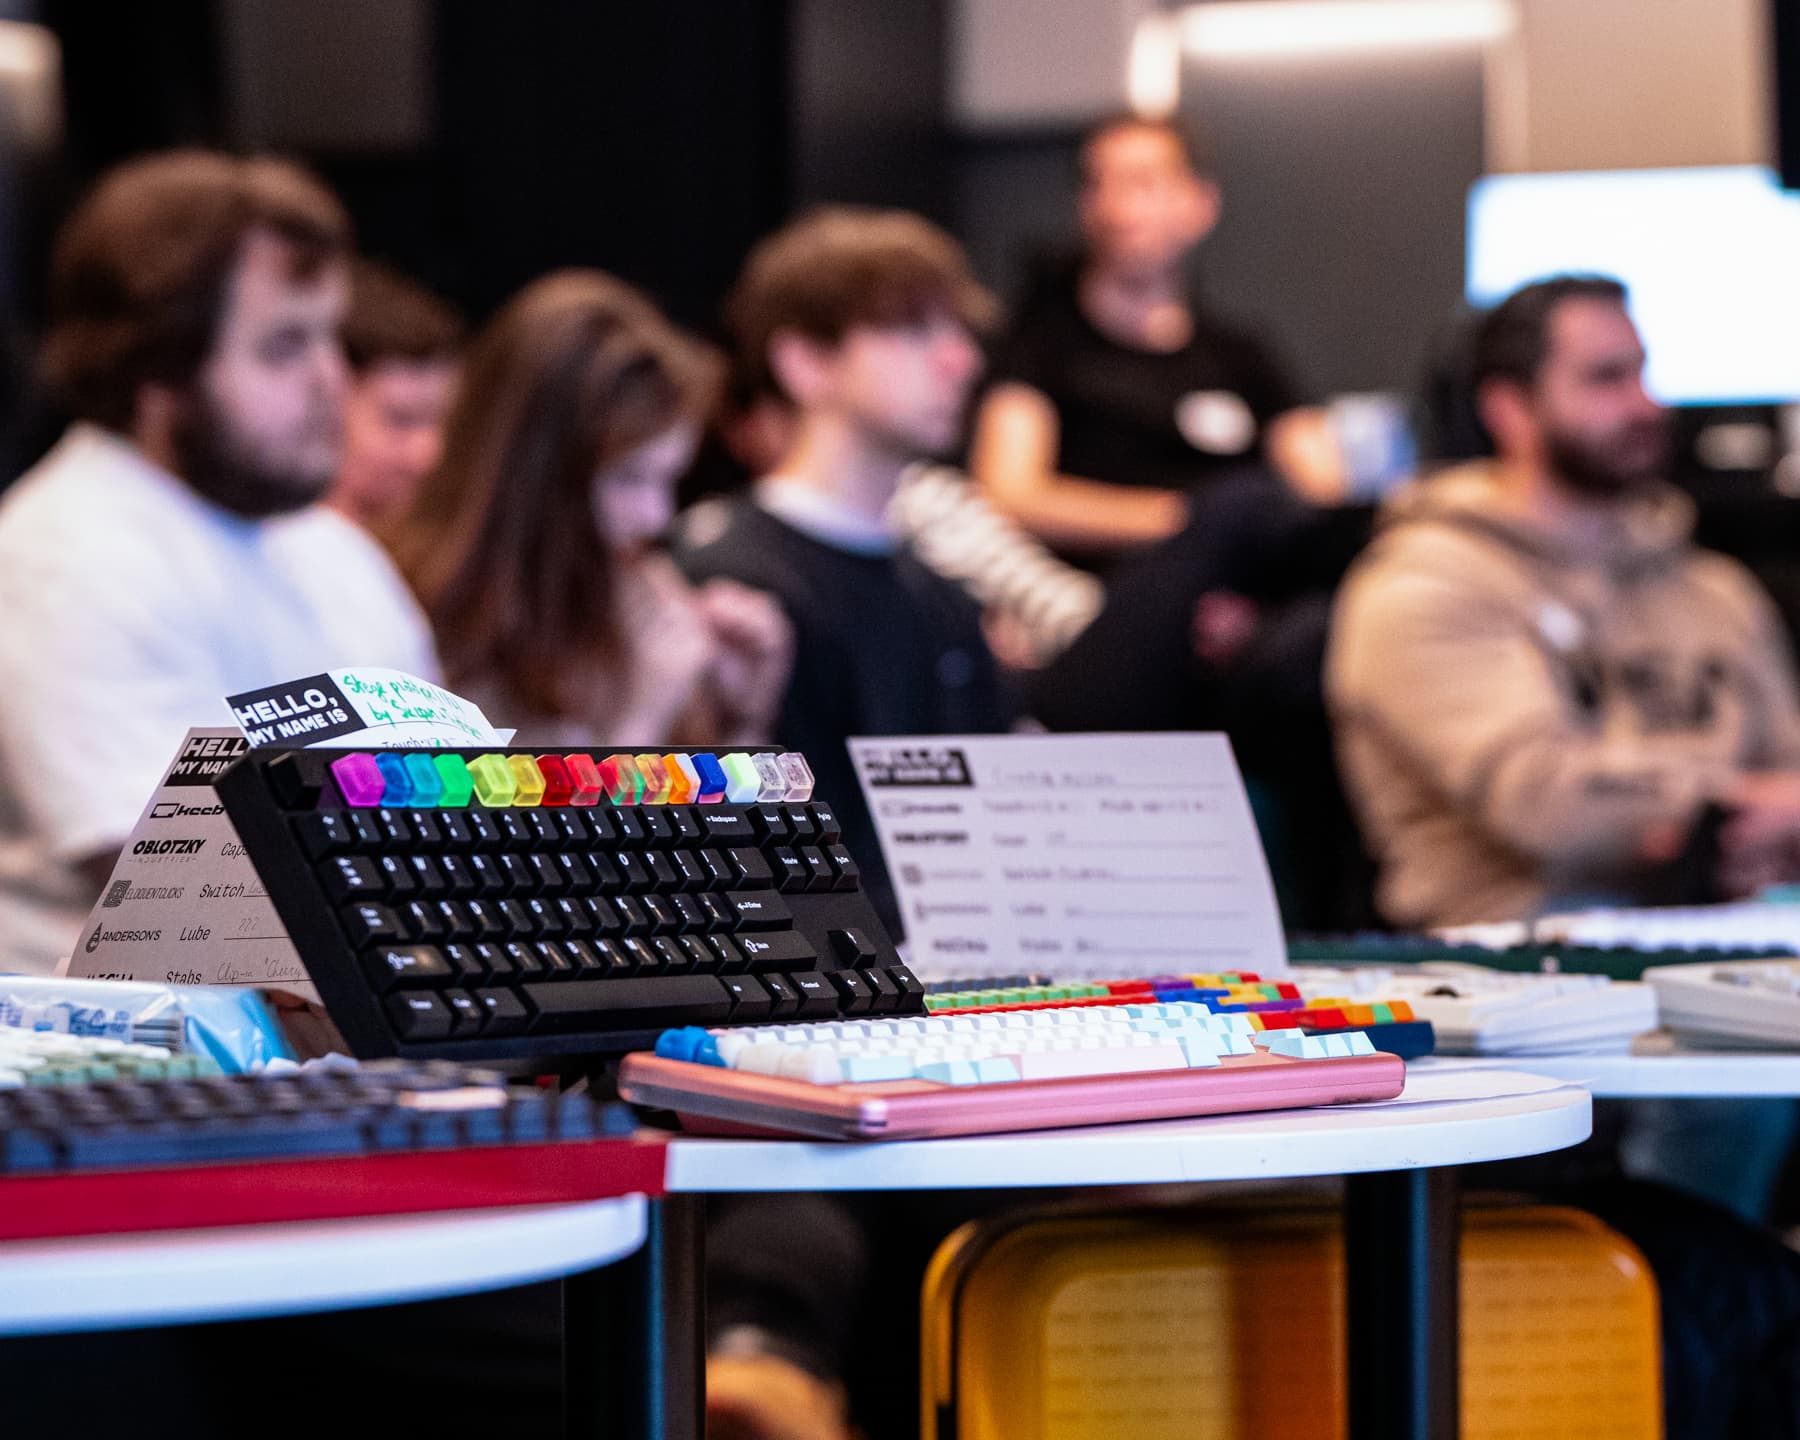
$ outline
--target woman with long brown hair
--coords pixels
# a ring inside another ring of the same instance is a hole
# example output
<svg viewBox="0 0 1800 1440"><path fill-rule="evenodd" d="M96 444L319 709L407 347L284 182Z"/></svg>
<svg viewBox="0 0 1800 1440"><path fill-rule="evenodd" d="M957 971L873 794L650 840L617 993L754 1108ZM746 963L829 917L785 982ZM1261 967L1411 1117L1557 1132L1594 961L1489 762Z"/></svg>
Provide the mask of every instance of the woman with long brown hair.
<svg viewBox="0 0 1800 1440"><path fill-rule="evenodd" d="M654 545L672 515L675 481L690 459L717 383L711 354L676 329L640 292L598 271L572 270L545 276L515 296L478 335L467 356L458 399L447 424L442 459L387 540L434 626L449 684L481 703L496 724L518 726L525 743L730 743L766 739L788 675L790 628L773 600L730 583L690 587Z"/></svg>

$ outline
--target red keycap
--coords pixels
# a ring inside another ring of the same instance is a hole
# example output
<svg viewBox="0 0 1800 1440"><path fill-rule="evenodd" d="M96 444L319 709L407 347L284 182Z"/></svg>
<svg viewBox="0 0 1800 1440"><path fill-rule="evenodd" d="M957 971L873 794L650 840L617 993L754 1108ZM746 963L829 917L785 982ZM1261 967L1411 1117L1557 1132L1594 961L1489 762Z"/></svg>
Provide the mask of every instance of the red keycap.
<svg viewBox="0 0 1800 1440"><path fill-rule="evenodd" d="M570 781L571 789L568 803L577 806L592 806L597 804L605 790L599 770L591 755L580 753L564 756Z"/></svg>
<svg viewBox="0 0 1800 1440"><path fill-rule="evenodd" d="M560 756L547 754L539 756L537 762L544 779L545 787L541 803L544 806L564 806L569 805L573 787L566 760Z"/></svg>

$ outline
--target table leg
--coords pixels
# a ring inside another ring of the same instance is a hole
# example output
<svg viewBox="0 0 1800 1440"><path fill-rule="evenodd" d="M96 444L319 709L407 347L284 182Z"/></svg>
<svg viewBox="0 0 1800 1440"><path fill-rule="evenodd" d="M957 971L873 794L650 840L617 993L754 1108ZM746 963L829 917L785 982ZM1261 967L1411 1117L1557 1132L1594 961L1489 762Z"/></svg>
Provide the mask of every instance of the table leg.
<svg viewBox="0 0 1800 1440"><path fill-rule="evenodd" d="M1354 1174L1346 1179L1345 1224L1349 1430L1352 1440L1458 1440L1458 1260L1459 1252L1458 1177L1452 1168Z"/></svg>
<svg viewBox="0 0 1800 1440"><path fill-rule="evenodd" d="M648 1202L648 1232L643 1248L614 1265L565 1278L563 1285L564 1434L567 1440L593 1440L597 1437L639 1437L643 1440L698 1440L702 1429L704 1393L704 1199L697 1196L671 1196Z"/></svg>

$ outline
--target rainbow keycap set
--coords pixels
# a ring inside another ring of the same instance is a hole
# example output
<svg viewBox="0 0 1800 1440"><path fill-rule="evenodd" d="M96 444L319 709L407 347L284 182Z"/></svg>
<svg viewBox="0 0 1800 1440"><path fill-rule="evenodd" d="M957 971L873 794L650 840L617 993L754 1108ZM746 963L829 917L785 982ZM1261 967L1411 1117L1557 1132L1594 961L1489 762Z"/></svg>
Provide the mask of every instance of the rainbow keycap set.
<svg viewBox="0 0 1800 1440"><path fill-rule="evenodd" d="M1410 1059L1430 1053L1435 1046L1432 1025L1416 1016L1409 1002L1398 998L1381 1001L1320 993L1307 994L1291 980L1264 980L1256 972L1244 971L1103 981L1058 981L1043 975L1010 976L996 979L940 981L927 986L926 1013L968 1015L1159 1004L1195 1004L1214 1014L1244 1016L1249 1034L1293 1030L1311 1035L1360 1032L1377 1048Z"/></svg>
<svg viewBox="0 0 1800 1440"><path fill-rule="evenodd" d="M530 1062L543 1068L577 1068L581 1059L650 1046L665 1026L730 1026L923 1012L924 988L903 965L867 901L832 806L814 797L811 769L793 752L546 754L521 749L337 751L267 747L250 752L218 779L216 789L331 1017L355 1055Z"/></svg>

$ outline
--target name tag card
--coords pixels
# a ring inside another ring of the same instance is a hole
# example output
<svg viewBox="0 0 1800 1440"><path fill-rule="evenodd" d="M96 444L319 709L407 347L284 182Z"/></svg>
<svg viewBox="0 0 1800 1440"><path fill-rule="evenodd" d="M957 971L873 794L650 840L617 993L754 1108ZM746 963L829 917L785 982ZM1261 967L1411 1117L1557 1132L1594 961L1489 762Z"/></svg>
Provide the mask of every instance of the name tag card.
<svg viewBox="0 0 1800 1440"><path fill-rule="evenodd" d="M504 743L477 706L435 684L397 670L367 668L329 672L226 697L251 746L286 745L383 748L440 748Z"/></svg>
<svg viewBox="0 0 1800 1440"><path fill-rule="evenodd" d="M912 966L923 979L995 977L1034 973L1094 979L1250 970L1266 975L1287 970L1285 943L1268 868L1229 743L1219 734L853 738L850 749L899 899Z"/></svg>
<svg viewBox="0 0 1800 1440"><path fill-rule="evenodd" d="M245 729L191 729L134 828L74 953L57 972L71 976L166 983L278 987L316 1000L307 973L212 786L215 778L248 749L267 744L370 748L503 745L511 732L496 732L476 706L434 684L397 670L336 670L230 697L227 702Z"/></svg>
<svg viewBox="0 0 1800 1440"><path fill-rule="evenodd" d="M74 953L58 973L78 977L193 985L277 986L314 999L306 972L211 785L219 774L251 747L241 732L230 728L192 728L131 832Z"/></svg>

